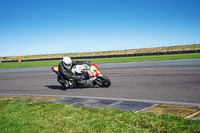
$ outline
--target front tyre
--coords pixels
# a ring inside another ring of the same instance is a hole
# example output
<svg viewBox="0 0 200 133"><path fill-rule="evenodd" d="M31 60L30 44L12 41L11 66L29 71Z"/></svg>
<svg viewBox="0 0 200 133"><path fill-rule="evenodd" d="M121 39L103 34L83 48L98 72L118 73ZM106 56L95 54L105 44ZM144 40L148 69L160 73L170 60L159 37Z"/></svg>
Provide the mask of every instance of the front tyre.
<svg viewBox="0 0 200 133"><path fill-rule="evenodd" d="M100 77L102 84L98 86L103 87L109 87L111 84L111 82L109 78L104 75L105 76Z"/></svg>

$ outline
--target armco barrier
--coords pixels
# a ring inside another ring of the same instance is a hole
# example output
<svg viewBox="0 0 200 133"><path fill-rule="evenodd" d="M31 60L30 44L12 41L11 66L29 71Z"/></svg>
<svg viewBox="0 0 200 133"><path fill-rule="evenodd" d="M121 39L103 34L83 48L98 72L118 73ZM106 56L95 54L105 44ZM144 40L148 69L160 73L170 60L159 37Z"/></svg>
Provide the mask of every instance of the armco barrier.
<svg viewBox="0 0 200 133"><path fill-rule="evenodd" d="M76 57L70 57L73 59L87 59L102 58L106 58L121 57L126 57L137 56L141 56L156 55L164 55L173 54L177 54L192 53L200 53L200 50L190 50L188 51L177 51L163 52L149 53L145 53L129 54L113 55L108 55L96 56L92 56ZM33 59L25 60L21 60L22 62L29 61L38 61L53 60L62 60L62 58L48 58L44 59ZM12 61L0 61L3 62L18 62L18 60L14 60Z"/></svg>

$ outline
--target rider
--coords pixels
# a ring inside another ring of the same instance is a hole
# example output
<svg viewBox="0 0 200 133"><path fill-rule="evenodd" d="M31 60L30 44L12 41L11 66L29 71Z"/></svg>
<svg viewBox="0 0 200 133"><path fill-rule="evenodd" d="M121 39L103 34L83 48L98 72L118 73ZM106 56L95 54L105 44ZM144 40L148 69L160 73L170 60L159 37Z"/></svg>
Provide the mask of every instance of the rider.
<svg viewBox="0 0 200 133"><path fill-rule="evenodd" d="M72 67L76 65L80 65L84 64L85 61L71 61L73 60L69 57L63 57L63 61L61 61L58 65L59 75L57 79L59 83L63 85L66 89L70 87L75 85L75 81L78 81L80 83L89 83L89 81L85 80L85 76L83 74L75 75L72 71Z"/></svg>

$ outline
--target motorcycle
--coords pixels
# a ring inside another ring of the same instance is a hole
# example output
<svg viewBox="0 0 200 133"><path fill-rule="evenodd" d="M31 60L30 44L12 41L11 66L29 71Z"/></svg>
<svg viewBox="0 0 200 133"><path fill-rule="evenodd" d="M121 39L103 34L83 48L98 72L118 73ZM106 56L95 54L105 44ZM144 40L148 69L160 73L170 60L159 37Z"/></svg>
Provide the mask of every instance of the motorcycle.
<svg viewBox="0 0 200 133"><path fill-rule="evenodd" d="M104 87L108 87L112 84L111 83L110 79L106 76L100 73L100 71L99 67L95 64L90 64L86 62L87 63L85 63L81 65L76 65L72 67L72 72L76 75L84 75L82 74L86 75L84 80L80 81L77 81L73 82L69 80L68 82L69 82L71 88L74 88L78 86L83 87L89 87L97 85L97 86ZM50 69L57 74L58 77L59 75L59 71L57 66L54 66ZM91 83L89 84L85 84L87 83L83 81L86 81L87 80Z"/></svg>

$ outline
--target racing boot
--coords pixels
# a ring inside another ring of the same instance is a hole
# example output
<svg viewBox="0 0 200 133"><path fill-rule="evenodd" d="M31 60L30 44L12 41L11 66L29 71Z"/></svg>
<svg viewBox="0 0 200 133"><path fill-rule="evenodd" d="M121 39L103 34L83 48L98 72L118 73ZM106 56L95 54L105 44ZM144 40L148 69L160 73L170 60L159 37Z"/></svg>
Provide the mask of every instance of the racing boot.
<svg viewBox="0 0 200 133"><path fill-rule="evenodd" d="M64 81L63 85L65 89L67 89L71 86L70 85L69 81L65 80Z"/></svg>
<svg viewBox="0 0 200 133"><path fill-rule="evenodd" d="M57 76L57 81L63 86L65 90L69 88L70 85L68 81L63 79L61 76Z"/></svg>

